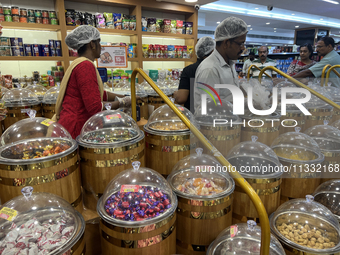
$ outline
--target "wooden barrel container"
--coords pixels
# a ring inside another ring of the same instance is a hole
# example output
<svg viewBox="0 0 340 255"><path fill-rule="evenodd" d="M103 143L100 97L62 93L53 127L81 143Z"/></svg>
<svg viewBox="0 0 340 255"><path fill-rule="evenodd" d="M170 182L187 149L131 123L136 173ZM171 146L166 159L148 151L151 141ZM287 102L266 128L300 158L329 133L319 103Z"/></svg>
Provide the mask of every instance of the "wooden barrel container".
<svg viewBox="0 0 340 255"><path fill-rule="evenodd" d="M334 151L326 151L322 150L323 155L324 153L325 159L322 165L321 183L331 180L338 179L340 178L340 150Z"/></svg>
<svg viewBox="0 0 340 255"><path fill-rule="evenodd" d="M323 125L324 123L324 121L333 122L332 118L333 114L333 107L328 107L326 108L308 109L308 111L313 115L308 115L306 116L305 129L306 130L311 127L318 125Z"/></svg>
<svg viewBox="0 0 340 255"><path fill-rule="evenodd" d="M25 186L32 186L35 192L46 192L55 194L62 197L72 205L76 209L80 212L82 212L83 208L81 188L81 182L79 164L78 159L77 146L75 142L72 142L72 147L66 151L52 156L35 160L22 160L22 162L3 158L0 161L0 195L1 203L4 203L21 194L21 189ZM0 154L3 157L9 147L8 145L1 150Z"/></svg>
<svg viewBox="0 0 340 255"><path fill-rule="evenodd" d="M10 126L23 119L29 118L27 111L29 111L31 109L36 111L36 117L41 117L42 115L41 105L40 103L36 105L24 106L7 106L7 111L8 111L6 119L4 119L4 128L5 130L10 127Z"/></svg>
<svg viewBox="0 0 340 255"><path fill-rule="evenodd" d="M149 94L148 97L148 104L154 107L154 111L155 110L160 107L164 105L165 103L165 101L157 94ZM171 97L171 94L167 94L167 96Z"/></svg>
<svg viewBox="0 0 340 255"><path fill-rule="evenodd" d="M263 116L259 117L259 116L252 117L242 116L244 124L241 124L241 142L250 141L252 136L258 136L258 141L268 146L271 146L271 143L279 136L280 124L280 115L276 112L269 116Z"/></svg>
<svg viewBox="0 0 340 255"><path fill-rule="evenodd" d="M145 166L145 162L144 147L145 149L144 133L140 131L140 135L137 139L130 142L120 144L100 145L95 145L87 144L81 141L80 137L76 138L79 144L79 151L81 160L80 163L83 191L83 198L85 207L91 210L96 210L98 199L100 198L109 182L119 173L132 167L131 163L136 160L140 161L142 166Z"/></svg>
<svg viewBox="0 0 340 255"><path fill-rule="evenodd" d="M333 112L332 121L333 122L340 120L340 110L336 109L338 108L333 108ZM340 105L340 102L334 102L339 105Z"/></svg>
<svg viewBox="0 0 340 255"><path fill-rule="evenodd" d="M297 110L291 111L287 110L286 115L281 117L280 121L282 122L283 120L283 124L289 127L284 127L281 123L280 125L280 129L279 134L281 134L289 132L294 132L295 130L295 125L301 128L301 132L304 132L305 128L306 117L302 112Z"/></svg>
<svg viewBox="0 0 340 255"><path fill-rule="evenodd" d="M140 108L140 116L141 120L143 118L146 120L148 120L149 116L148 104L148 100L149 100L147 96L146 97L142 97L142 100L138 101L137 103Z"/></svg>
<svg viewBox="0 0 340 255"><path fill-rule="evenodd" d="M43 116L46 118L52 119L55 113L55 104L45 104L44 102L42 106Z"/></svg>

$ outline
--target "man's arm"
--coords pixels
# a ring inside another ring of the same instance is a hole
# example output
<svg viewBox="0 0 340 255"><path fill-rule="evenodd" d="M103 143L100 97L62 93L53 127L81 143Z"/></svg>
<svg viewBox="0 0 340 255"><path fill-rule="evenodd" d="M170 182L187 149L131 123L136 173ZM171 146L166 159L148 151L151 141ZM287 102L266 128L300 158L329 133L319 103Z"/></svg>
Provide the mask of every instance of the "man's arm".
<svg viewBox="0 0 340 255"><path fill-rule="evenodd" d="M300 72L293 76L293 78L296 78L294 79L298 78L313 77L315 77L313 73L310 69L306 69L306 70Z"/></svg>
<svg viewBox="0 0 340 255"><path fill-rule="evenodd" d="M190 90L184 89L179 89L179 90L174 92L174 96L175 100L178 104L184 104L188 99L190 92Z"/></svg>

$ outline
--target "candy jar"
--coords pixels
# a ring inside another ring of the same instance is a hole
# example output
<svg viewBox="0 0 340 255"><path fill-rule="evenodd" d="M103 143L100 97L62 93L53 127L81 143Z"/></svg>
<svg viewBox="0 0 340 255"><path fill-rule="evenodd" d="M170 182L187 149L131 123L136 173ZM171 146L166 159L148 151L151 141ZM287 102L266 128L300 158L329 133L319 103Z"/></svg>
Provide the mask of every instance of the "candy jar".
<svg viewBox="0 0 340 255"><path fill-rule="evenodd" d="M44 96L47 91L48 90L44 87L40 85L35 84L33 85L28 86L25 88L29 90L34 93L35 93L39 100L40 101L42 101Z"/></svg>
<svg viewBox="0 0 340 255"><path fill-rule="evenodd" d="M57 100L59 94L60 88L59 86L55 86L48 90L45 94L42 101L43 105L43 114L45 118L49 118L52 119L55 113L55 108Z"/></svg>
<svg viewBox="0 0 340 255"><path fill-rule="evenodd" d="M197 148L195 153L182 158L173 168L173 170L167 179L171 187L178 197L181 202L178 206L177 211L177 252L181 254L192 254L188 247L195 247L195 252L205 252L210 243L214 240L221 231L231 224L232 218L232 211L233 193L235 186L234 180L228 175L228 169L224 168L214 157L206 154L202 154L203 148Z"/></svg>
<svg viewBox="0 0 340 255"><path fill-rule="evenodd" d="M133 168L124 171L115 176L109 183L104 192L97 205L97 211L101 218L100 229L101 227L101 239L103 250L102 255L117 254L135 254L142 253L143 250L148 249L148 254L161 254L168 255L176 253L176 233L175 229L176 219L175 212L177 205L177 199L170 186L160 174L153 170L148 168L140 167L140 162L136 161L132 163ZM129 235L128 241L122 241L127 239L127 235ZM120 240L118 243L113 240Z"/></svg>
<svg viewBox="0 0 340 255"><path fill-rule="evenodd" d="M145 162L144 155L144 149L145 145L144 138L144 134L139 128L136 122L129 116L123 112L115 110L110 110L110 105L106 104L107 110L98 113L93 116L85 123L77 140L79 146L82 180L82 184L84 192L83 198L85 207L92 210L96 210L98 199L104 191L110 180L122 171L131 168L132 161L138 159L144 167Z"/></svg>
<svg viewBox="0 0 340 255"><path fill-rule="evenodd" d="M139 114L140 119L144 118L146 121L149 117L149 112L148 107L149 109L148 102L148 96L144 88L141 84L135 83L136 96L140 98L141 99L137 100L137 104L139 107L139 108L137 107L137 114L139 110ZM127 95L131 96L131 91L128 91Z"/></svg>
<svg viewBox="0 0 340 255"><path fill-rule="evenodd" d="M329 83L327 87L326 85L324 88L331 96L334 102L339 105L340 103L340 88L334 87ZM333 111L333 113L331 121L334 122L340 120L340 110L336 108L334 108Z"/></svg>
<svg viewBox="0 0 340 255"><path fill-rule="evenodd" d="M248 220L247 223L240 223L229 227L222 231L210 246L208 250L207 255L235 255L233 254L242 255L260 255L261 241L261 227L257 226L256 222L252 220ZM275 236L271 234L269 255L284 255L286 254L282 246Z"/></svg>
<svg viewBox="0 0 340 255"><path fill-rule="evenodd" d="M75 254L85 254L85 243L82 238L85 228L85 223L82 215L78 212L64 199L54 194L42 192L35 192L31 186L26 186L21 189L22 194L5 203L0 210L0 250L1 254L54 254L58 255Z"/></svg>

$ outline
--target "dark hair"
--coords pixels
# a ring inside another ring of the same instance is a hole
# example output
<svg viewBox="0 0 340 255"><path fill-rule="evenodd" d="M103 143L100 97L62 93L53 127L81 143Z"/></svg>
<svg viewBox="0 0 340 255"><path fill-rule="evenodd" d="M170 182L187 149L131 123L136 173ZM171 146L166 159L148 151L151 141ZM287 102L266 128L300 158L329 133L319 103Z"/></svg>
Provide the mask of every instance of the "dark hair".
<svg viewBox="0 0 340 255"><path fill-rule="evenodd" d="M252 51L250 51L249 55L251 55L255 56L255 53Z"/></svg>
<svg viewBox="0 0 340 255"><path fill-rule="evenodd" d="M82 47L77 50L79 56L80 55L81 55L85 53L87 49L87 45L89 44L86 44L82 46Z"/></svg>
<svg viewBox="0 0 340 255"><path fill-rule="evenodd" d="M325 45L326 46L330 45L334 48L335 46L335 42L333 38L332 37L324 36L322 37L321 37L319 41L323 41Z"/></svg>
<svg viewBox="0 0 340 255"><path fill-rule="evenodd" d="M216 44L217 47L220 47L222 45L223 41L217 41Z"/></svg>
<svg viewBox="0 0 340 255"><path fill-rule="evenodd" d="M301 46L300 45L300 50L302 47L306 47L310 53L309 58L310 59L314 58L313 57L313 48L311 44L305 43L307 44L305 44Z"/></svg>

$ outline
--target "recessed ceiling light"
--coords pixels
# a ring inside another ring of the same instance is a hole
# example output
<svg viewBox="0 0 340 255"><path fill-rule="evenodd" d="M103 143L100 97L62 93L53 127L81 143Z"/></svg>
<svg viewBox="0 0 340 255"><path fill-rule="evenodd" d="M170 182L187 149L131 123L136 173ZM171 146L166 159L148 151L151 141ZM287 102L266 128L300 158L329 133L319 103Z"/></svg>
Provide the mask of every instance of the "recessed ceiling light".
<svg viewBox="0 0 340 255"><path fill-rule="evenodd" d="M258 9L260 8L256 8L254 9Z"/></svg>
<svg viewBox="0 0 340 255"><path fill-rule="evenodd" d="M273 31L276 32L278 31Z"/></svg>
<svg viewBox="0 0 340 255"><path fill-rule="evenodd" d="M266 45L268 45L267 43Z"/></svg>
<svg viewBox="0 0 340 255"><path fill-rule="evenodd" d="M291 15L295 15L293 12Z"/></svg>
<svg viewBox="0 0 340 255"><path fill-rule="evenodd" d="M218 21L217 24L220 24L222 22Z"/></svg>
<svg viewBox="0 0 340 255"><path fill-rule="evenodd" d="M270 23L271 22L267 22L266 25L269 25Z"/></svg>
<svg viewBox="0 0 340 255"><path fill-rule="evenodd" d="M250 30L253 30L253 28L250 28Z"/></svg>
<svg viewBox="0 0 340 255"><path fill-rule="evenodd" d="M320 20L323 20L323 18L320 18Z"/></svg>
<svg viewBox="0 0 340 255"><path fill-rule="evenodd" d="M251 27L251 25L247 25L247 27Z"/></svg>
<svg viewBox="0 0 340 255"><path fill-rule="evenodd" d="M295 28L299 28L299 26L295 26Z"/></svg>
<svg viewBox="0 0 340 255"><path fill-rule="evenodd" d="M339 2L331 0L323 0L323 1L334 4L339 4Z"/></svg>
<svg viewBox="0 0 340 255"><path fill-rule="evenodd" d="M276 30L276 28L273 29Z"/></svg>
<svg viewBox="0 0 340 255"><path fill-rule="evenodd" d="M197 2L199 0L185 0L185 2Z"/></svg>

